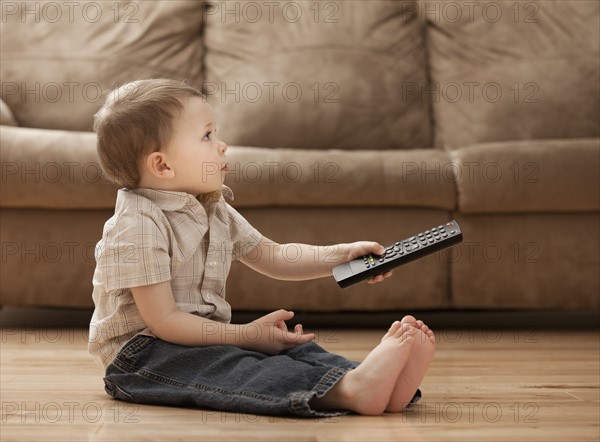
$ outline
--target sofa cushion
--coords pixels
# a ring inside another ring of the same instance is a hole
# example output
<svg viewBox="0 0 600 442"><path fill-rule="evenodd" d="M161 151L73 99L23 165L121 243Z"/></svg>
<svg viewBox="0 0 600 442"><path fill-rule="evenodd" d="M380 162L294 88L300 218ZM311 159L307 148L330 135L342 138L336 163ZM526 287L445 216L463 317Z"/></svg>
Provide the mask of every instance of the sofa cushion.
<svg viewBox="0 0 600 442"><path fill-rule="evenodd" d="M421 93L433 101L435 128L435 145L451 148L482 142L521 139L556 139L600 136L599 120L600 116L600 29L598 22L600 3L596 0L561 0L516 2L512 0L502 1L463 2L433 0L421 2L419 10L429 24L427 33L432 82Z"/></svg>
<svg viewBox="0 0 600 442"><path fill-rule="evenodd" d="M565 140L543 140L478 144L451 151L452 164L457 180L459 210L464 213L551 212L580 212L600 210L600 139L570 139Z"/></svg>
<svg viewBox="0 0 600 442"><path fill-rule="evenodd" d="M402 151L372 151L310 150L230 147L227 153L230 171L225 182L235 190L235 207L288 206L412 206L453 210L456 202L452 169L449 159L445 152L433 149ZM114 208L117 187L104 180L97 158L95 134L91 133L8 127L3 126L0 132L2 171L1 202L3 207L99 209Z"/></svg>
<svg viewBox="0 0 600 442"><path fill-rule="evenodd" d="M23 128L18 128L2 126L0 130L0 157L2 168L2 184L0 188L0 199L2 207L27 208L89 209L114 208L117 187L110 184L104 179L100 168L96 151L96 137L94 133Z"/></svg>
<svg viewBox="0 0 600 442"><path fill-rule="evenodd" d="M404 207L421 207L453 210L456 204L454 176L449 157L442 150L424 149L385 151L309 150L282 148L278 149L245 147L230 147L228 153L230 170L225 182L235 191L236 205L242 207L277 206L351 206L370 207L381 206Z"/></svg>
<svg viewBox="0 0 600 442"><path fill-rule="evenodd" d="M414 13L415 1L370 1L290 2L211 2L206 14L206 76L205 91L216 110L224 139L234 145L320 149L334 148L357 149L425 148L431 146L428 102L414 96L405 99L405 88L425 81L426 75L422 24Z"/></svg>
<svg viewBox="0 0 600 442"><path fill-rule="evenodd" d="M1 52L0 75L2 79L2 98L7 102L21 126L82 131L91 129L93 115L103 102L104 96L110 89L131 80L155 77L172 77L200 86L202 47L201 36L202 2L180 1L134 2L117 0L108 2L2 2Z"/></svg>

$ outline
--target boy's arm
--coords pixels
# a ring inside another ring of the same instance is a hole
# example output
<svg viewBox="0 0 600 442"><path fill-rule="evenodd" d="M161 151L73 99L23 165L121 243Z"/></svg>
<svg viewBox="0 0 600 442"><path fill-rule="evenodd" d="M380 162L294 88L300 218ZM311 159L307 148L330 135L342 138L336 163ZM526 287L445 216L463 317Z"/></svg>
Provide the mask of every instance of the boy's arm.
<svg viewBox="0 0 600 442"><path fill-rule="evenodd" d="M314 334L303 334L301 327L295 329L296 333L288 332L284 321L292 318L294 313L283 310L279 310L268 314L248 324L229 324L211 320L203 317L179 310L175 303L170 282L131 288L136 305L145 323L154 335L165 341L179 345L190 346L231 345L268 354L276 354L285 349L308 342L314 338Z"/></svg>
<svg viewBox="0 0 600 442"><path fill-rule="evenodd" d="M331 276L333 267L369 253L384 254L384 247L376 242L362 241L325 246L319 246L295 243L279 244L264 237L258 246L247 255L240 258L241 262L258 272L275 279L293 281L314 279ZM366 282L371 283L379 282L390 276L393 272L386 272L385 274L371 278Z"/></svg>

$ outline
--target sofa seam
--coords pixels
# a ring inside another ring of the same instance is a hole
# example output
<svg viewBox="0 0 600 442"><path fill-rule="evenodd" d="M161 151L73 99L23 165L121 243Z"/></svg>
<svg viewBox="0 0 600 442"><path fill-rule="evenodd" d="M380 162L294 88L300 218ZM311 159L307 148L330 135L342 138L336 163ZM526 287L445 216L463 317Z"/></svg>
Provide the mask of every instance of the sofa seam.
<svg viewBox="0 0 600 442"><path fill-rule="evenodd" d="M199 36L201 44L200 45L201 50L200 59L200 72L201 82L200 89L202 93L206 96L206 91L205 87L206 83L206 57L207 51L206 40L205 36L207 27L206 10L209 6L209 2L203 1L202 4L202 18L200 26L200 34Z"/></svg>
<svg viewBox="0 0 600 442"><path fill-rule="evenodd" d="M423 20L419 18L421 25L421 30L423 45L425 76L425 82L428 88L431 85L432 81L430 57L430 52L428 36L429 21L426 19ZM436 146L436 137L434 108L431 94L427 94L428 98L427 102L428 108L428 118L430 126L429 132L430 140L430 144L434 149ZM414 2L419 6L418 5L418 1Z"/></svg>

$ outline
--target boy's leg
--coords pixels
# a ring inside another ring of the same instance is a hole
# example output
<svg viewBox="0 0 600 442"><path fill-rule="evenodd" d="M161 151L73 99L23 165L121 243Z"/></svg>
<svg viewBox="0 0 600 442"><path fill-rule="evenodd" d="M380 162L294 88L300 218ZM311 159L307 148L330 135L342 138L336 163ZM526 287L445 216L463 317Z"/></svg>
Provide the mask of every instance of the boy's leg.
<svg viewBox="0 0 600 442"><path fill-rule="evenodd" d="M316 396L324 396L358 364L336 355L332 355L314 344L305 344L285 353L273 356L229 346L188 347L172 344L150 336L135 336L126 344L106 370L105 383L107 393L117 399L139 403L205 408L234 412L275 415L330 416L344 414L351 410L340 406L317 412L308 405L309 401Z"/></svg>
<svg viewBox="0 0 600 442"><path fill-rule="evenodd" d="M411 325L395 321L376 348L375 347L358 367L348 373L340 380L321 398L314 398L308 403L314 408L318 410L345 409L366 415L379 415L383 413L388 405L399 376L411 356L411 351L418 330Z"/></svg>
<svg viewBox="0 0 600 442"><path fill-rule="evenodd" d="M388 404L385 411L392 412L398 412L403 410L410 402L420 385L431 362L432 362L435 349L435 338L432 331L421 321L417 321L414 317L409 315L404 317L401 322L415 327L418 330L414 337L414 342L410 356L399 375Z"/></svg>

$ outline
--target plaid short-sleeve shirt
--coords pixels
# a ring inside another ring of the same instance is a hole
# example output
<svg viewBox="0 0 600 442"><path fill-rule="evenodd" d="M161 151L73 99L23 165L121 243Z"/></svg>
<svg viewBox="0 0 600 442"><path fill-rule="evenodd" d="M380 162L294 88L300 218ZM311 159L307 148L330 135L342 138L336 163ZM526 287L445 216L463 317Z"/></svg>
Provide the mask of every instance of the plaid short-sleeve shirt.
<svg viewBox="0 0 600 442"><path fill-rule="evenodd" d="M262 235L223 199L223 194L233 200L233 192L226 186L222 186L220 198L202 203L189 193L147 189L119 190L114 215L105 224L102 238L96 247L96 267L93 279L93 298L95 309L90 325L89 352L99 364L106 368L126 342L137 334L152 335L139 313L130 288L170 281L176 304L180 310L222 322L230 322L232 309L225 299L225 285L231 262L251 252L262 239Z"/></svg>

